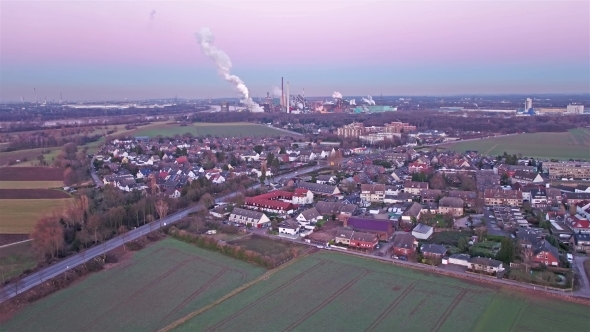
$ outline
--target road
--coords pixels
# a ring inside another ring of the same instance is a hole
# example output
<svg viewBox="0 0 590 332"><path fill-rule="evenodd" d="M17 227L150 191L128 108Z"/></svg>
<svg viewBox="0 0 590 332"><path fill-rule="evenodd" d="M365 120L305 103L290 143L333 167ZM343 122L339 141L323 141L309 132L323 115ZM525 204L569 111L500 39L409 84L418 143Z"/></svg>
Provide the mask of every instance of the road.
<svg viewBox="0 0 590 332"><path fill-rule="evenodd" d="M93 156L90 165L90 174L96 186L102 188L104 185L103 181L101 181L97 174L95 169L94 166L95 156Z"/></svg>
<svg viewBox="0 0 590 332"><path fill-rule="evenodd" d="M101 244L93 247L73 256L69 257L43 269L27 276L0 289L0 303L1 303L41 283L45 280L55 277L66 271L82 264L94 258L104 254L130 241L132 241L149 233L176 222L190 214L204 208L198 205L177 212L166 217L134 229L127 232ZM324 165L318 165L278 176L276 180L284 178L312 172L325 167ZM238 193L232 193L215 199L216 203L222 202L236 195ZM103 183L98 179L97 186ZM258 184L250 188L256 188L261 185ZM91 167L91 175L94 170ZM94 173L93 179L96 174Z"/></svg>

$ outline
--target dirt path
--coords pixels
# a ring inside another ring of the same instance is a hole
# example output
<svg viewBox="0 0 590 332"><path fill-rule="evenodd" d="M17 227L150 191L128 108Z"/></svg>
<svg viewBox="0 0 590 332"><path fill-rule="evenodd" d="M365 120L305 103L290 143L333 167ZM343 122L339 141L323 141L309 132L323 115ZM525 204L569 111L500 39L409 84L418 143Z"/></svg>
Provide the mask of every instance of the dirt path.
<svg viewBox="0 0 590 332"><path fill-rule="evenodd" d="M482 155L488 155L488 153L496 148L499 144L496 144L490 148L483 153Z"/></svg>

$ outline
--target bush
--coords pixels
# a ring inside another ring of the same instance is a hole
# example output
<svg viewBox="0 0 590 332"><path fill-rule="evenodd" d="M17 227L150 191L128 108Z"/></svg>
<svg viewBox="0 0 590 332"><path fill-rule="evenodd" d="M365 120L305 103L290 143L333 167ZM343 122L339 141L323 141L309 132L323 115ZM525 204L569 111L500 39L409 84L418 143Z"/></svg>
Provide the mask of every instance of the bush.
<svg viewBox="0 0 590 332"><path fill-rule="evenodd" d="M144 246L140 243L136 241L132 241L125 244L126 249L130 251L137 251L142 249L143 247Z"/></svg>

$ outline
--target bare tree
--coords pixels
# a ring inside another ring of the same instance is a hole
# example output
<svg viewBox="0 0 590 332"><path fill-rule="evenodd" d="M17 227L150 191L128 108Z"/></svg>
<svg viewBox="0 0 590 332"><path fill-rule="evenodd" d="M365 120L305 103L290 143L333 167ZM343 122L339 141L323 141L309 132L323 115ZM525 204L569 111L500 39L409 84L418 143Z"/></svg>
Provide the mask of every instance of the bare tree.
<svg viewBox="0 0 590 332"><path fill-rule="evenodd" d="M529 272L530 264L532 263L532 259L534 255L532 248L531 248L527 246L521 248L521 257L525 266L525 272L527 273Z"/></svg>
<svg viewBox="0 0 590 332"><path fill-rule="evenodd" d="M158 200L155 204L155 208L157 213L160 218L161 219L165 218L167 215L169 209L169 205L163 200Z"/></svg>
<svg viewBox="0 0 590 332"><path fill-rule="evenodd" d="M204 205L205 208L208 208L215 204L215 199L208 193L206 193L200 198L199 203Z"/></svg>
<svg viewBox="0 0 590 332"><path fill-rule="evenodd" d="M35 226L34 230L31 234L31 238L33 239L33 249L40 257L45 258L50 255L53 259L62 248L64 243L63 230L58 218L54 216L48 216L40 219Z"/></svg>

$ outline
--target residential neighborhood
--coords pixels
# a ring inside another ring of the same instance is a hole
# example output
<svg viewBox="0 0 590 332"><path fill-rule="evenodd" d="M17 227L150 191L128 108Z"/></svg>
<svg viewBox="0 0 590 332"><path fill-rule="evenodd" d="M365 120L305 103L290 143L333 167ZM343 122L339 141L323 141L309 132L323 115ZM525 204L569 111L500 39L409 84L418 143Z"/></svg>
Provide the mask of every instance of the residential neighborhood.
<svg viewBox="0 0 590 332"><path fill-rule="evenodd" d="M537 271L556 285L571 277L572 261L567 258L569 253L590 252L590 189L583 185L553 184L553 180L565 173L577 177L566 166L549 163L549 169L542 160L508 158L504 156L484 156L473 150L463 154L436 148L419 149L411 144L384 149L363 147L347 149L289 138L204 138L177 137L173 139L129 138L110 141L93 159L103 183L127 192L136 191L180 200L193 181L207 182L220 188L231 182L242 184L243 199L231 203L229 212L210 212L224 223L262 234L268 234L325 247L438 266L442 269L463 269L473 273L502 274L508 271L508 278L535 283L534 277L518 272L520 268ZM298 168L319 163L326 166L318 171L284 178L280 175ZM264 184L254 192L245 191L245 187L257 183ZM341 131L354 136L351 128Z"/></svg>

